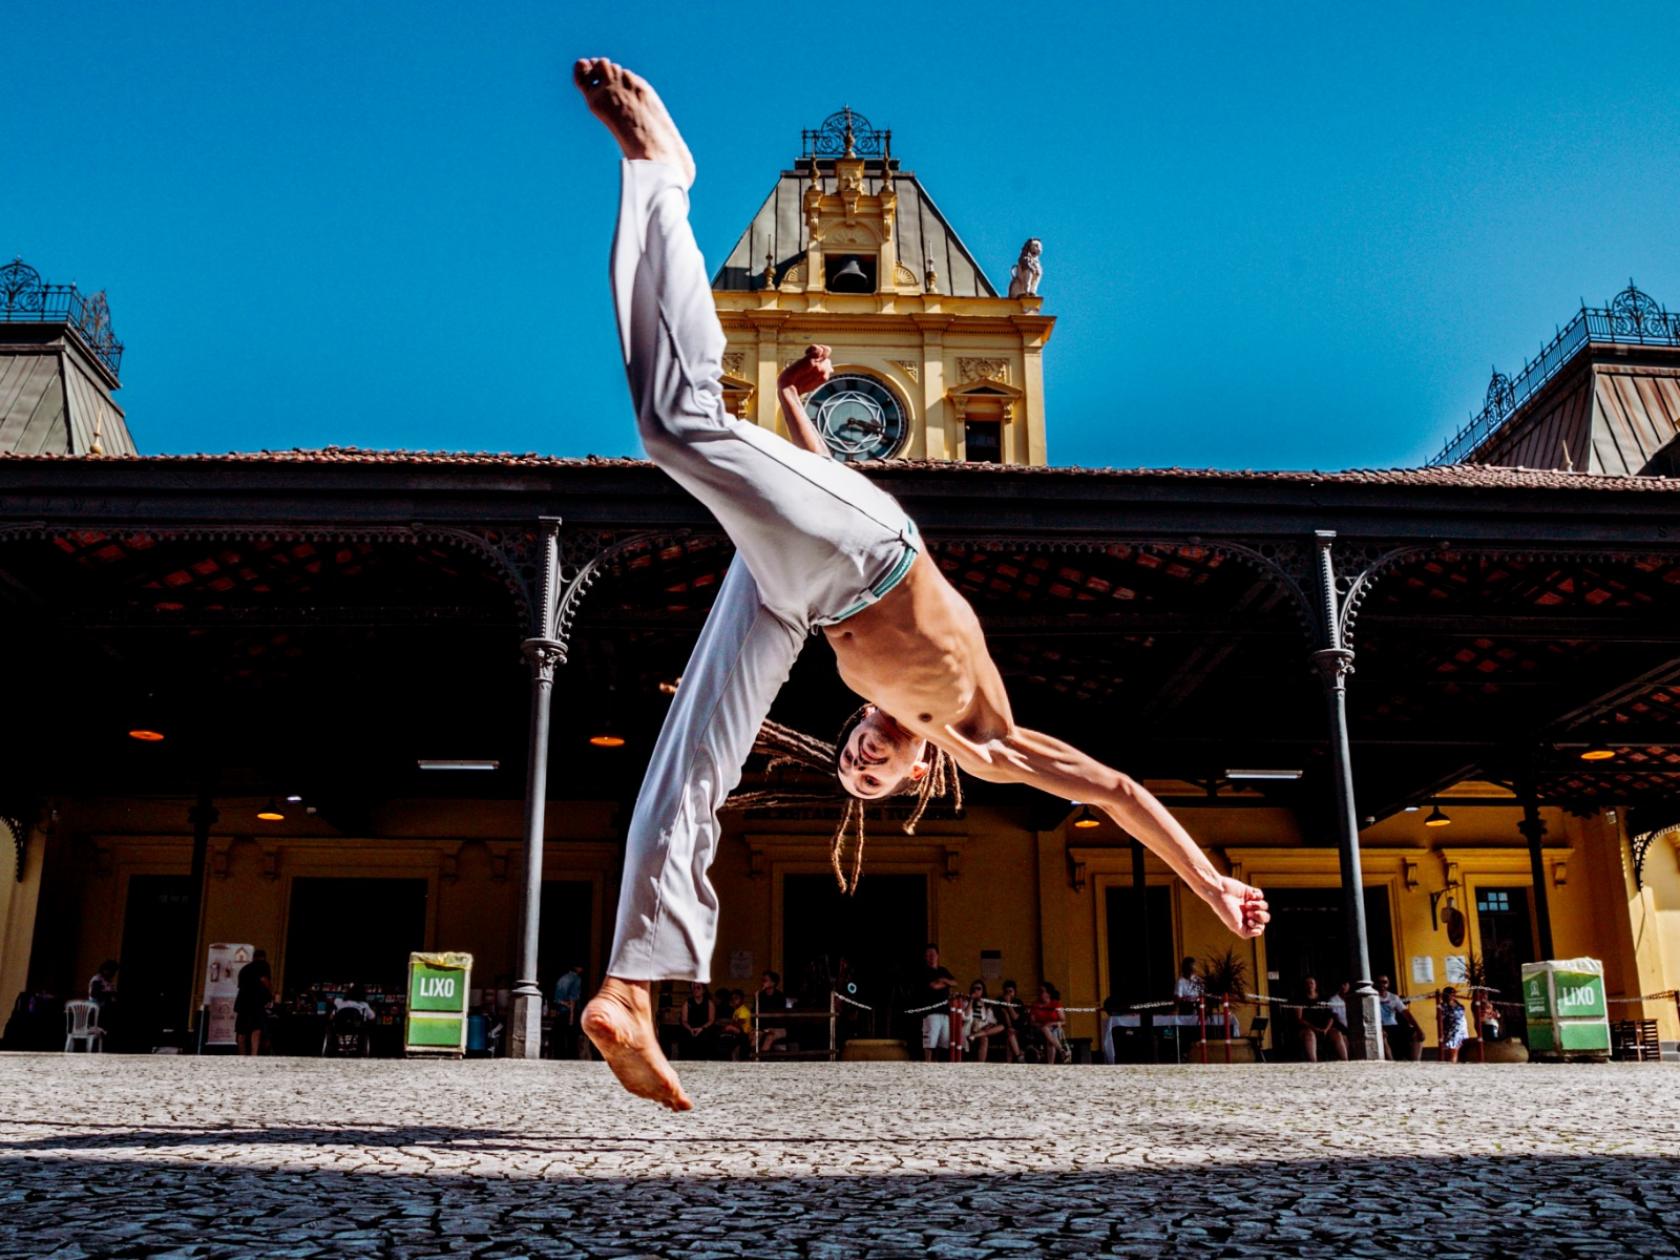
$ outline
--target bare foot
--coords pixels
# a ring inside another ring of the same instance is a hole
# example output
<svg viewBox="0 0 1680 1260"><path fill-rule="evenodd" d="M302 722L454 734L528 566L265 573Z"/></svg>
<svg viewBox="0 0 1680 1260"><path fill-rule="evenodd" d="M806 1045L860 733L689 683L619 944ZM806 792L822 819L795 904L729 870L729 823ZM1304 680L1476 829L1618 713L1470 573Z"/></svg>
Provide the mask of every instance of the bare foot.
<svg viewBox="0 0 1680 1260"><path fill-rule="evenodd" d="M640 76L604 58L584 58L574 65L574 80L589 108L611 131L627 158L663 161L681 170L685 187L692 185L696 170L691 154L655 90Z"/></svg>
<svg viewBox="0 0 1680 1260"><path fill-rule="evenodd" d="M693 1105L660 1048L653 1024L650 988L646 982L634 983L608 977L597 995L586 1006L581 1021L583 1029L621 1083L630 1093L655 1101L675 1111L688 1111Z"/></svg>

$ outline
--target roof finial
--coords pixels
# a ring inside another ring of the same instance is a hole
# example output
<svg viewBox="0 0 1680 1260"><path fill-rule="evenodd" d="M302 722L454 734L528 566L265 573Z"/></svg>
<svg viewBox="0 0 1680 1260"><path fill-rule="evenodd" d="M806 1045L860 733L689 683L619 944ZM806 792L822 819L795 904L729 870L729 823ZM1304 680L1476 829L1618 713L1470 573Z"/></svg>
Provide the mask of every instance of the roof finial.
<svg viewBox="0 0 1680 1260"><path fill-rule="evenodd" d="M768 289L775 287L775 260L773 247L767 247L765 265L762 275L763 288Z"/></svg>
<svg viewBox="0 0 1680 1260"><path fill-rule="evenodd" d="M853 124L853 114L848 105L843 105L843 112L845 120L844 141L844 158L853 158L857 156L855 146L855 136Z"/></svg>

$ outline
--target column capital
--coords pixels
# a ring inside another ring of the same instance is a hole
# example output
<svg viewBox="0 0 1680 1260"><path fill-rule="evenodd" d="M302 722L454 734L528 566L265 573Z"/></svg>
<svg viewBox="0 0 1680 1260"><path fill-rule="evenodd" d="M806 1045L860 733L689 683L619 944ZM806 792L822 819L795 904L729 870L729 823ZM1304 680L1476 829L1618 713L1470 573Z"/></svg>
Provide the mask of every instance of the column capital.
<svg viewBox="0 0 1680 1260"><path fill-rule="evenodd" d="M567 662L567 646L563 641L552 639L533 638L522 641L521 650L531 666L534 678L544 681L552 681L555 669L559 665Z"/></svg>
<svg viewBox="0 0 1680 1260"><path fill-rule="evenodd" d="M1314 665L1320 672L1326 682L1333 686L1339 686L1344 683L1346 675L1354 671L1355 652L1351 648L1341 647L1332 647L1315 651L1310 655Z"/></svg>

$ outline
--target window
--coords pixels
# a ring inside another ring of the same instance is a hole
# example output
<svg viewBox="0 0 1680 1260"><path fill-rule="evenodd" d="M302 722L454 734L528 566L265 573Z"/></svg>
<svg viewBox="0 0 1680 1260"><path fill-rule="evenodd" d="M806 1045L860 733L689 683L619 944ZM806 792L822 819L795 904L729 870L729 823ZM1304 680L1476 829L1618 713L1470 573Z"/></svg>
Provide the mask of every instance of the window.
<svg viewBox="0 0 1680 1260"><path fill-rule="evenodd" d="M971 420L965 422L966 459L970 462L1001 462L1001 422L996 420Z"/></svg>
<svg viewBox="0 0 1680 1260"><path fill-rule="evenodd" d="M1496 889L1485 889L1479 893L1477 901L1477 911L1482 912L1509 912L1511 908L1508 890Z"/></svg>
<svg viewBox="0 0 1680 1260"><path fill-rule="evenodd" d="M876 293L878 259L873 255L859 254L827 254L824 260L827 291L839 293Z"/></svg>

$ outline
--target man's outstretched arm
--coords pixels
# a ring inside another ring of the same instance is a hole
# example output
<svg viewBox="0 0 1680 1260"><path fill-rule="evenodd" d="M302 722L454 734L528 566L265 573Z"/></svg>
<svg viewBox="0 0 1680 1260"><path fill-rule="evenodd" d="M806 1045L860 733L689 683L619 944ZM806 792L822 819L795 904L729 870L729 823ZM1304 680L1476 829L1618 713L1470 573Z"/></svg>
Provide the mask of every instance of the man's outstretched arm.
<svg viewBox="0 0 1680 1260"><path fill-rule="evenodd" d="M1063 799L1088 803L1102 809L1116 824L1156 853L1191 889L1208 902L1232 931L1246 938L1260 935L1269 919L1269 910L1261 891L1218 872L1212 862L1173 815L1144 786L1054 737L1015 726L1008 733L979 745L959 737L940 741L962 770L987 781L1026 784Z"/></svg>

